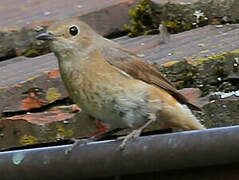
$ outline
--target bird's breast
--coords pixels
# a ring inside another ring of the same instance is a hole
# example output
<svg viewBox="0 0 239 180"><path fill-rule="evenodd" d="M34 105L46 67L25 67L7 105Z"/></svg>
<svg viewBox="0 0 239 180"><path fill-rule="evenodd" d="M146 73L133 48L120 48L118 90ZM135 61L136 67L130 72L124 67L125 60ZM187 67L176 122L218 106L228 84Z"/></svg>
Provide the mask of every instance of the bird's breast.
<svg viewBox="0 0 239 180"><path fill-rule="evenodd" d="M67 65L60 66L62 78L70 96L74 102L78 104L82 110L94 117L102 121L106 124L110 124L111 127L137 127L147 121L147 116L156 110L151 110L148 104L148 91L151 86L141 81L132 78L105 62L91 57L85 65L83 61L73 64L67 63Z"/></svg>

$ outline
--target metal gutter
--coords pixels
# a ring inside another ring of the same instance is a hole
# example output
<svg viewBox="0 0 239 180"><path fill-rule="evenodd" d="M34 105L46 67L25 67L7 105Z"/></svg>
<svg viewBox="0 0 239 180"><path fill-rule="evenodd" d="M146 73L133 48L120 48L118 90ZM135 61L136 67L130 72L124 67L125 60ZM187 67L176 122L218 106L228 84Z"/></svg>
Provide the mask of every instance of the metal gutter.
<svg viewBox="0 0 239 180"><path fill-rule="evenodd" d="M79 179L99 177L105 177L132 174L183 168L225 164L239 162L239 126L229 127L217 128L200 131L191 131L141 137L133 141L127 147L124 151L119 151L120 140L116 141L105 141L90 143L78 146L69 154L65 156L65 150L71 145L67 145L21 150L4 152L0 152L0 180L13 180L17 179L32 180L45 179L43 180L54 179Z"/></svg>

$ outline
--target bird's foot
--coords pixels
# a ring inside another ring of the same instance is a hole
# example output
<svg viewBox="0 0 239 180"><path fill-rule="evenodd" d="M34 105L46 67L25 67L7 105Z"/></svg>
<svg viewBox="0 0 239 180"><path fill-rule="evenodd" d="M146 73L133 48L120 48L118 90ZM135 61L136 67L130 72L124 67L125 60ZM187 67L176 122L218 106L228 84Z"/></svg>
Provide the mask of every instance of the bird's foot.
<svg viewBox="0 0 239 180"><path fill-rule="evenodd" d="M142 131L141 129L137 129L135 130L134 130L129 134L126 136L124 136L124 139L120 146L120 149L121 151L124 150L129 141L138 137L139 137Z"/></svg>
<svg viewBox="0 0 239 180"><path fill-rule="evenodd" d="M124 150L129 140L134 139L140 136L141 133L147 126L156 121L156 115L154 114L150 114L149 117L149 121L148 121L139 128L135 130L134 130L124 138L124 139L120 146L120 150Z"/></svg>
<svg viewBox="0 0 239 180"><path fill-rule="evenodd" d="M86 144L93 141L93 139L92 138L88 138L80 139L72 138L71 140L75 142L66 150L65 149L65 154L68 155L77 145L82 144Z"/></svg>

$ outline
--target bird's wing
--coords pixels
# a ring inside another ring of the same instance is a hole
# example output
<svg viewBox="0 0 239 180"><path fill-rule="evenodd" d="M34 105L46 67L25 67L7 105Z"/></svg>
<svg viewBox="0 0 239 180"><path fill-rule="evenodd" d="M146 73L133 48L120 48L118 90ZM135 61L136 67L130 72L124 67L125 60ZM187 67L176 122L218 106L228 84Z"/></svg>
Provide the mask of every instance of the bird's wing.
<svg viewBox="0 0 239 180"><path fill-rule="evenodd" d="M108 47L102 48L102 53L104 56L105 60L111 64L112 65L118 68L135 78L143 81L149 84L152 84L164 89L168 92L181 103L184 104L188 105L190 109L197 110L201 110L200 108L193 104L188 101L185 96L180 93L171 82L164 77L161 73L152 66L150 64L146 63L143 61L133 53L126 50L118 46L117 47L111 46L112 47L106 46Z"/></svg>

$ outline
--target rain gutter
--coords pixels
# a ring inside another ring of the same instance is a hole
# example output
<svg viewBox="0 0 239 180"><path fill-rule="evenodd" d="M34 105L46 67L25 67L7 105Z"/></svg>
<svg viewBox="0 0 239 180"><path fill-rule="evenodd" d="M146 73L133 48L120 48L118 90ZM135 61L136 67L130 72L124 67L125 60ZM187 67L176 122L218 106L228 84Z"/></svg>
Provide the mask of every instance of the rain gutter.
<svg viewBox="0 0 239 180"><path fill-rule="evenodd" d="M239 126L217 128L199 131L193 131L181 132L141 137L131 142L124 151L119 151L120 140L101 141L77 146L67 156L65 152L71 145L65 145L39 148L0 152L0 180L15 180L22 179L26 180L71 179L95 178L125 175L160 171L193 167L198 167L214 165L219 165L239 162Z"/></svg>

